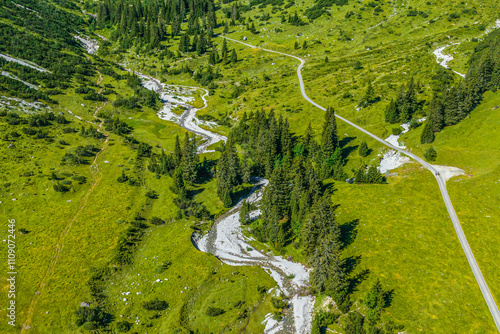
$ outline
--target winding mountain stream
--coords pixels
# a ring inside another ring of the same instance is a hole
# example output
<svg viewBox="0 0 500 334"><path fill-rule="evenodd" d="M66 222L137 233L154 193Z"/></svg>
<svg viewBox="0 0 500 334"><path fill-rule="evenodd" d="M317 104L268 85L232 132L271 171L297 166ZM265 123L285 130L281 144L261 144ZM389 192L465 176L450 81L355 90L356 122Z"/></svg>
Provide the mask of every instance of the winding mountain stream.
<svg viewBox="0 0 500 334"><path fill-rule="evenodd" d="M193 237L193 243L198 250L212 254L226 264L236 266L260 266L278 283L279 291L289 300L289 307L285 310L283 318L279 321L275 320L271 314L267 315L263 322L265 326L264 334L284 333L309 334L312 324L314 301L314 297L306 293L309 285L309 270L302 265L279 256L274 256L253 248L249 243L251 239L243 235L239 219L239 213L242 203L241 199L238 204L216 221L209 232L202 237ZM197 124L211 125L196 118L196 111L207 107L208 90L202 88L163 84L158 79L139 73L135 72L142 80L142 86L159 94L160 100L165 104L157 115L163 119L173 121L189 131L203 137L205 141L198 147L198 153L212 152L207 148L211 145L220 141L227 141L226 137L202 128ZM266 179L254 178L254 186L246 201L257 205L260 202L264 189L268 183ZM195 108L188 103L194 99L185 95L196 90L203 90L202 100L204 104L202 108ZM179 116L171 111L179 105L186 110ZM251 213L252 220L258 218L262 212L258 209Z"/></svg>

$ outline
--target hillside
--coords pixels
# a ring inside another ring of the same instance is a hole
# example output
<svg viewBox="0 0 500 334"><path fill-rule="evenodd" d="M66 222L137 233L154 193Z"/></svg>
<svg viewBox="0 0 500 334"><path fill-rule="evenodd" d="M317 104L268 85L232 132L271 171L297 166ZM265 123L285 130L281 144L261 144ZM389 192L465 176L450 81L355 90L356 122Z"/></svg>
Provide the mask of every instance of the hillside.
<svg viewBox="0 0 500 334"><path fill-rule="evenodd" d="M500 216L500 107L500 7L495 1L458 1L246 0L242 2L205 0L0 1L0 137L0 203L5 223L3 252L15 253L15 263L2 262L3 273L15 272L15 282L2 287L0 297L15 306L14 318L0 324L1 333L228 333L495 333L498 326L465 256L435 179L443 177L461 226L496 305L500 304L500 226L495 218ZM367 131L433 164L443 175L432 175L426 168L334 116L346 118ZM300 60L305 93L326 112L303 98L296 73ZM1 309L0 315L5 318L14 311Z"/></svg>

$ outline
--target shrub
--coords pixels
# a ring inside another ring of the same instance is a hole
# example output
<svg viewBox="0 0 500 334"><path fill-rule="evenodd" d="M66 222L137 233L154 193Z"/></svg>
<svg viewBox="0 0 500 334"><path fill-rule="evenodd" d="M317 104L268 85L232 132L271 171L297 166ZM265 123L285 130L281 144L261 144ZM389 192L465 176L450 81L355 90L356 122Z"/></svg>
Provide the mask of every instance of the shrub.
<svg viewBox="0 0 500 334"><path fill-rule="evenodd" d="M274 308L279 309L283 309L287 307L288 303L284 300L282 298L272 297L271 302Z"/></svg>
<svg viewBox="0 0 500 334"><path fill-rule="evenodd" d="M436 150L432 147L431 147L424 152L424 157L427 161L432 162L434 162L435 161L437 157L437 153Z"/></svg>
<svg viewBox="0 0 500 334"><path fill-rule="evenodd" d="M165 221L158 217L153 217L150 219L150 223L154 225L162 225L166 222Z"/></svg>
<svg viewBox="0 0 500 334"><path fill-rule="evenodd" d="M144 302L143 304L143 308L147 310L152 310L161 311L167 309L169 306L167 302L165 301L160 300L156 298L152 300L147 302Z"/></svg>
<svg viewBox="0 0 500 334"><path fill-rule="evenodd" d="M53 189L57 192L65 192L69 191L69 187L66 186L58 182L59 183L57 183L53 185Z"/></svg>
<svg viewBox="0 0 500 334"><path fill-rule="evenodd" d="M126 176L124 171L122 169L122 173L121 176L118 177L117 180L119 183L123 183L129 180L130 179Z"/></svg>
<svg viewBox="0 0 500 334"><path fill-rule="evenodd" d="M214 307L209 307L206 312L207 315L211 317L214 317L222 314L226 312L223 309Z"/></svg>
<svg viewBox="0 0 500 334"><path fill-rule="evenodd" d="M132 326L132 324L128 322L124 321L117 323L117 330L120 332L129 332Z"/></svg>
<svg viewBox="0 0 500 334"><path fill-rule="evenodd" d="M393 128L392 130L392 134L398 136L396 135L400 135L402 131L401 128Z"/></svg>
<svg viewBox="0 0 500 334"><path fill-rule="evenodd" d="M145 195L146 195L146 197L153 199L157 199L158 197L157 193L153 190L148 191Z"/></svg>

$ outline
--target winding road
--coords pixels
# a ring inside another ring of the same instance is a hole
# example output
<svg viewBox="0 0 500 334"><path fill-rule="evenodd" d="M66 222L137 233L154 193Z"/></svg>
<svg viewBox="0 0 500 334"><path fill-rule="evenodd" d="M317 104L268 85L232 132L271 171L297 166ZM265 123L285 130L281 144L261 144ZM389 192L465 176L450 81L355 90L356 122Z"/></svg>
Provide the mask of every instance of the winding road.
<svg viewBox="0 0 500 334"><path fill-rule="evenodd" d="M335 115L337 118L366 134L382 144L403 154L413 159L432 172L436 179L443 199L463 250L489 309L498 330L500 331L500 313L497 305L491 293L479 267L473 254L454 209L446 188L446 181L441 174L438 166L433 166L418 156L399 147L397 147L389 143L352 122L336 114ZM301 93L304 99L321 110L326 111L326 108L313 101L306 93L301 71L305 64L305 60L296 56L280 52L259 47L249 44L224 36L218 36L226 39L246 46L251 48L255 48L293 58L301 62L297 69L297 74Z"/></svg>

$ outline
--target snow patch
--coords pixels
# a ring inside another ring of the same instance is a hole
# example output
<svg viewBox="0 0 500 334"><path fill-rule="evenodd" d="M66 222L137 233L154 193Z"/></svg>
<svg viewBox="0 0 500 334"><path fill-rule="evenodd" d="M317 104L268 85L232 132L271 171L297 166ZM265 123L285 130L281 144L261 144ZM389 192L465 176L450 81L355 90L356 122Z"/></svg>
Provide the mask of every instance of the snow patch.
<svg viewBox="0 0 500 334"><path fill-rule="evenodd" d="M434 51L433 53L436 57L438 64L447 69L449 68L448 62L449 63L452 59L453 61L453 56L451 55L447 55L443 53L444 49L450 46L460 44L458 43L453 43L439 48ZM465 75L456 71L452 70L455 73L461 76L461 77L465 77Z"/></svg>
<svg viewBox="0 0 500 334"><path fill-rule="evenodd" d="M278 333L283 330L283 323L281 322L276 321L271 313L268 313L265 318L265 320L261 323L265 325L264 334L273 334Z"/></svg>
<svg viewBox="0 0 500 334"><path fill-rule="evenodd" d="M19 64L23 66L29 67L38 71L51 73L52 72L30 61L24 60L10 56L10 55L0 53L0 57L4 58L6 61L10 62L14 62Z"/></svg>
<svg viewBox="0 0 500 334"><path fill-rule="evenodd" d="M77 35L73 35L74 38L79 41L89 54L95 54L99 48L99 44L96 40L84 35L79 36Z"/></svg>
<svg viewBox="0 0 500 334"><path fill-rule="evenodd" d="M29 102L22 99L2 96L0 96L0 107L3 107L7 109L19 109L24 112L29 113L36 113L44 110L51 111L51 107L44 104L40 102Z"/></svg>
<svg viewBox="0 0 500 334"><path fill-rule="evenodd" d="M35 85L28 82L24 81L16 76L10 73L5 71L1 71L0 75L5 76L11 78L11 79L16 80L21 82L27 86L32 89L38 90L39 89L38 86Z"/></svg>
<svg viewBox="0 0 500 334"><path fill-rule="evenodd" d="M381 158L380 164L378 168L379 172L383 174L393 169L400 167L406 163L410 162L410 158L401 154L399 151L393 150L384 153L382 160ZM407 147L399 143L399 139L401 134L408 132L409 130L410 123L405 123L400 126L404 128L403 129L400 135L397 135L392 134L384 140L394 146L404 149Z"/></svg>

